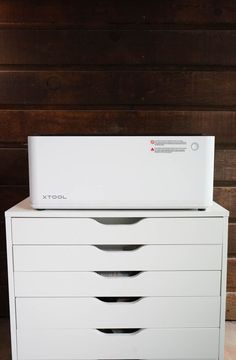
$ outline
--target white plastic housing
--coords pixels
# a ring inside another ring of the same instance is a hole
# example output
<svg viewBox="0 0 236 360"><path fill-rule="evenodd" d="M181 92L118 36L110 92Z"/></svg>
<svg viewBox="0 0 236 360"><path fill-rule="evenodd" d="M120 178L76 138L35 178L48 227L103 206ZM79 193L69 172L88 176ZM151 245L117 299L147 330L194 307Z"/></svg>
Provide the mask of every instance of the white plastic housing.
<svg viewBox="0 0 236 360"><path fill-rule="evenodd" d="M58 209L62 208L95 209L177 209L206 208L212 204L213 192L214 142L214 136L32 136L28 139L29 149L30 194L32 207L39 209Z"/></svg>

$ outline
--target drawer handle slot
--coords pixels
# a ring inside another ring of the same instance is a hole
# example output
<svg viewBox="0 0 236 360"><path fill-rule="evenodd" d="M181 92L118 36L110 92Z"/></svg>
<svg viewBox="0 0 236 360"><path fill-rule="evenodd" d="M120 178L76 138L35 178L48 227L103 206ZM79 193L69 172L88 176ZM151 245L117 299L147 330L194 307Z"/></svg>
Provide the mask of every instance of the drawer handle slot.
<svg viewBox="0 0 236 360"><path fill-rule="evenodd" d="M110 329L98 328L100 329L96 329L96 330L105 334L133 334L133 335L138 333L142 331L144 329L138 328L108 328Z"/></svg>
<svg viewBox="0 0 236 360"><path fill-rule="evenodd" d="M143 272L141 271L95 271L98 275L109 278L124 277L134 277L139 275Z"/></svg>
<svg viewBox="0 0 236 360"><path fill-rule="evenodd" d="M93 245L97 248L104 251L134 251L139 249L144 245Z"/></svg>
<svg viewBox="0 0 236 360"><path fill-rule="evenodd" d="M97 218L93 218L93 220L94 220L101 224L106 225L130 225L135 224L144 219L145 218L137 218L139 217L130 218L112 217L101 217Z"/></svg>
<svg viewBox="0 0 236 360"><path fill-rule="evenodd" d="M137 302L143 299L143 297L97 297L97 299L103 302L108 303L132 303Z"/></svg>

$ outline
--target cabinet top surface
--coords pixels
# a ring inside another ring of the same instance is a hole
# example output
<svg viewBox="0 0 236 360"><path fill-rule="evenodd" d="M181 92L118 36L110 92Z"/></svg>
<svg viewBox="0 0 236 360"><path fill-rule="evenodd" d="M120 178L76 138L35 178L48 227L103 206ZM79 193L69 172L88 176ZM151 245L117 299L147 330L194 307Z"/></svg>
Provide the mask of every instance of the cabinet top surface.
<svg viewBox="0 0 236 360"><path fill-rule="evenodd" d="M189 210L137 210L132 209L130 210L98 210L94 209L88 210L67 210L63 209L59 210L36 210L31 207L29 198L28 197L5 212L6 217L38 217L42 218L49 217L56 217L60 218L71 217L228 217L230 212L213 201L213 205L205 210L195 210L197 209Z"/></svg>

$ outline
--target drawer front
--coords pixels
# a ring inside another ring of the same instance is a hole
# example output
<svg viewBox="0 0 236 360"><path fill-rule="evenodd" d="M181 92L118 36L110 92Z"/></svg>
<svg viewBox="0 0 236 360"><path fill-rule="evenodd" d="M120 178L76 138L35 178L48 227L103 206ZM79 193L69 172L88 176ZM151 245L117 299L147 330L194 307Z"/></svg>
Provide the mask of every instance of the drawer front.
<svg viewBox="0 0 236 360"><path fill-rule="evenodd" d="M16 305L17 325L18 329L39 328L68 328L72 329L87 328L159 328L204 327L219 327L220 307L220 297L146 297L137 299L130 301L134 298L117 298L119 302L115 302L113 298L94 298L16 298Z"/></svg>
<svg viewBox="0 0 236 360"><path fill-rule="evenodd" d="M31 360L36 359L56 359L60 360L97 359L132 359L189 360L218 360L218 351L219 329L213 328L208 329L144 329L134 333L122 334L118 333L108 334L103 333L95 329L85 329L81 330L69 329L60 330L56 329L38 330L17 330L18 353L19 359Z"/></svg>
<svg viewBox="0 0 236 360"><path fill-rule="evenodd" d="M108 224L101 223L94 219L87 218L12 218L12 235L14 244L207 244L222 244L222 239L223 225L222 218L145 218L135 223L129 224ZM127 219L113 219L113 222L127 221ZM104 222L104 218L99 219Z"/></svg>
<svg viewBox="0 0 236 360"><path fill-rule="evenodd" d="M90 245L73 246L29 246L14 246L13 252L14 256L14 267L15 271L110 271L114 270L119 271L124 271L129 270L134 271L157 270L221 270L221 255L222 245L146 245L134 250L124 251L118 251L114 250L110 251L98 248ZM112 245L111 249L115 249Z"/></svg>
<svg viewBox="0 0 236 360"><path fill-rule="evenodd" d="M220 296L220 287L221 271L161 271L157 272L153 271L139 273L133 276L123 277L124 276L111 277L102 275L95 272L15 272L15 293L17 297L36 297L40 296L45 297L55 296L60 297L86 296L90 297L115 296L207 296Z"/></svg>

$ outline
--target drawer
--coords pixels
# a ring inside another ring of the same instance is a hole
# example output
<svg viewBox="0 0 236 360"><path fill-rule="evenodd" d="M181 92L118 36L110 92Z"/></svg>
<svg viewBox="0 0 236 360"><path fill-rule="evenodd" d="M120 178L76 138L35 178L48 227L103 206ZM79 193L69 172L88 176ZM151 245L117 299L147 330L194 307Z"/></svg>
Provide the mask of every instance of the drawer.
<svg viewBox="0 0 236 360"><path fill-rule="evenodd" d="M36 297L40 296L45 297L61 297L86 296L90 297L129 296L220 296L220 289L221 271L149 271L147 272L141 272L132 276L120 276L110 277L109 274L99 274L95 272L15 272L15 295L18 297Z"/></svg>
<svg viewBox="0 0 236 360"><path fill-rule="evenodd" d="M118 271L131 270L141 271L146 270L221 270L221 255L222 245L147 245L141 246L132 250L116 250L116 246L111 246L108 251L105 245L100 248L90 245L78 245L65 246L61 245L57 246L28 245L22 246L13 246L14 262L14 271L109 271L116 270Z"/></svg>
<svg viewBox="0 0 236 360"><path fill-rule="evenodd" d="M141 219L123 218L101 218L97 219L87 218L12 218L12 236L14 244L114 244L222 244L223 225L222 218L145 218Z"/></svg>
<svg viewBox="0 0 236 360"><path fill-rule="evenodd" d="M99 248L90 245L74 246L75 245L67 246L60 245L58 246L27 245L23 246L14 246L13 250L14 258L14 271L110 271L114 270L119 271L124 271L129 270L134 271L157 270L221 270L221 257L222 245L145 245L133 250L116 250L116 246L111 246L108 251L106 247Z"/></svg>
<svg viewBox="0 0 236 360"><path fill-rule="evenodd" d="M220 307L220 297L162 297L124 298L84 298L16 298L17 329L40 328L68 328L72 329L81 328L165 328L198 327L219 327Z"/></svg>
<svg viewBox="0 0 236 360"><path fill-rule="evenodd" d="M18 353L19 359L31 360L36 359L78 360L79 359L142 359L169 360L218 360L219 329L215 328L205 329L145 329L132 333L104 333L96 329L69 329L57 330L59 329L27 330L18 330L17 335Z"/></svg>

